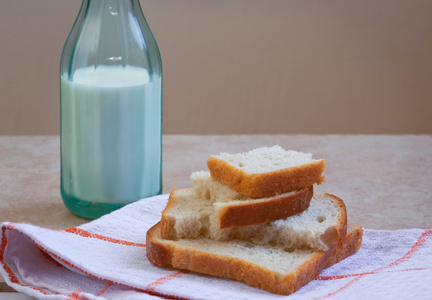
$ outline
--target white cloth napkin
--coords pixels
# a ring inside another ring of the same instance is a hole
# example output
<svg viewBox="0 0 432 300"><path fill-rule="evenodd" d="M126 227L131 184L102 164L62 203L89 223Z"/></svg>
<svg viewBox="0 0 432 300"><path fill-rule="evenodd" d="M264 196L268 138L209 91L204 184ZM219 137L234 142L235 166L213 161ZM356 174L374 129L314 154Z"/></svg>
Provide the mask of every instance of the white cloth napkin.
<svg viewBox="0 0 432 300"><path fill-rule="evenodd" d="M432 299L432 230L413 229L409 230L385 231L364 229L363 246L356 254L325 270L314 280L290 296L275 295L239 282L173 270L167 270L151 265L146 257L145 235L147 230L160 220L161 212L166 205L167 195L161 195L136 202L101 218L76 228L56 231L27 224L7 223L2 224L0 247L0 270L8 285L19 291L40 299L225 299L322 299Z"/></svg>

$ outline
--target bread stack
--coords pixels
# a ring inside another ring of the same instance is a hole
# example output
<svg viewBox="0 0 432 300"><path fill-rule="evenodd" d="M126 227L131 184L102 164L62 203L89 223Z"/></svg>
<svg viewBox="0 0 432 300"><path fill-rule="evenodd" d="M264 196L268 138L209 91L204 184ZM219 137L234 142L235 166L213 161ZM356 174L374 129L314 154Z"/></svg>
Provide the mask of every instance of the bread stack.
<svg viewBox="0 0 432 300"><path fill-rule="evenodd" d="M232 154L225 153L210 156L207 165L209 170L192 173L190 180L194 188L174 189L170 194L167 205L162 214L162 219L147 232L147 256L150 262L161 267L171 267L239 281L274 293L286 295L291 294L312 280L324 269L354 253L361 247L362 228L355 224L347 224L347 216L345 204L338 197L328 194L313 194L313 185L324 182L323 172L325 167L325 160L314 160L311 154L285 150L277 145L269 148L258 148L246 153Z"/></svg>

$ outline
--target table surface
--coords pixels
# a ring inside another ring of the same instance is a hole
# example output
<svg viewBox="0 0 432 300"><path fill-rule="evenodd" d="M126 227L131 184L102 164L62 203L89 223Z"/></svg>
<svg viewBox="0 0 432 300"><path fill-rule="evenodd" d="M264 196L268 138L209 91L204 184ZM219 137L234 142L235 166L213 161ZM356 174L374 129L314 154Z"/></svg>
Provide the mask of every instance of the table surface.
<svg viewBox="0 0 432 300"><path fill-rule="evenodd" d="M432 228L432 195L429 190L432 183L432 135L163 135L163 193L168 193L174 188L190 187L189 176L192 172L206 169L206 162L209 155L224 152L236 153L250 150L257 147L279 145L287 149L313 153L315 158L325 159L326 163L325 176L327 181L315 188L316 193L331 193L343 199L347 207L348 221L359 224L366 228L379 229ZM59 187L60 183L59 136L0 136L0 221L23 222L54 229L61 229L82 224L90 221L71 214L65 207L61 199ZM0 275L0 293L13 292Z"/></svg>

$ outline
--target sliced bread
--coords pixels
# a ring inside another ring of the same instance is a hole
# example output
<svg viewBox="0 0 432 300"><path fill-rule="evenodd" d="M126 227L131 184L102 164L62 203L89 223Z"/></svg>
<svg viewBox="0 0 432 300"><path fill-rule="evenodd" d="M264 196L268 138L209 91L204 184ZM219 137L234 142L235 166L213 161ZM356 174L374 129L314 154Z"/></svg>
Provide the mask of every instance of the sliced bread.
<svg viewBox="0 0 432 300"><path fill-rule="evenodd" d="M213 214L219 228L227 228L232 227L258 224L270 222L300 213L308 208L313 195L313 185L301 190L286 193L276 196L256 199L240 194L228 186L212 179L209 171L200 171L192 173L190 178L194 189L195 195L193 199L213 206Z"/></svg>
<svg viewBox="0 0 432 300"><path fill-rule="evenodd" d="M316 251L308 249L296 249L288 252L282 248L271 245L259 245L243 240L235 240L223 242L204 238L192 239L166 240L161 237L161 224L159 222L147 232L147 256L150 262L158 266L186 270L243 282L251 286L261 288L270 292L285 295L291 294L315 278L325 268L341 260L357 251L361 245L362 229L357 225L351 225L345 241L340 247L332 247L325 251Z"/></svg>
<svg viewBox="0 0 432 300"><path fill-rule="evenodd" d="M269 148L265 147L255 149L248 152L234 154L222 153L219 155L211 155L207 162L212 178L224 184L229 186L241 194L256 198L269 197L297 190L303 189L314 184L321 184L324 180L322 173L325 167L325 161L312 159L312 154L283 149L279 146L274 146Z"/></svg>
<svg viewBox="0 0 432 300"><path fill-rule="evenodd" d="M219 241L242 240L262 245L276 245L283 249L306 248L317 250L326 250L336 244L340 246L345 238L346 232L347 217L346 208L342 200L335 196L328 194L315 194L309 204L309 208L298 214L272 222L260 224L220 229L213 207L218 204L201 198L195 194L193 189L173 190L169 197L167 206L162 213L161 226L161 238L174 240L181 239L195 239L206 238Z"/></svg>
<svg viewBox="0 0 432 300"><path fill-rule="evenodd" d="M361 247L363 234L363 228L357 224L353 223L348 223L347 228L347 232L346 237L343 244L335 250L336 251L328 258L325 269L337 263L356 252Z"/></svg>

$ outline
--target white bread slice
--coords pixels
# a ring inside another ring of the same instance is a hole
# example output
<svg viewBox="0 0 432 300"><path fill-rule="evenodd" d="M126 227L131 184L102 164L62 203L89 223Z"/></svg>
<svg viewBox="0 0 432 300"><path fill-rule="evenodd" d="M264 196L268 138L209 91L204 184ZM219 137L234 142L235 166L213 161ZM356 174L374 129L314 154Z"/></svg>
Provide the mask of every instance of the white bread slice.
<svg viewBox="0 0 432 300"><path fill-rule="evenodd" d="M195 195L194 200L205 202L210 205L212 204L214 216L219 228L226 228L238 226L252 225L261 223L270 222L300 213L308 208L313 195L313 185L304 189L283 194L276 196L256 199L241 194L229 187L219 182L212 179L209 171L200 171L192 173L190 179L194 189Z"/></svg>
<svg viewBox="0 0 432 300"><path fill-rule="evenodd" d="M246 226L220 229L213 210L214 203L195 196L194 190L190 189L172 190L167 205L162 213L161 226L161 238L175 240L184 238L193 239L207 238L220 241L226 241L238 239L263 245L270 244L284 249L307 248L318 250L325 250L336 244L340 246L345 238L346 232L347 217L346 208L342 200L331 194L315 194L310 202L308 209L298 214L272 222Z"/></svg>
<svg viewBox="0 0 432 300"><path fill-rule="evenodd" d="M234 154L222 153L219 155L211 155L207 162L212 178L229 186L239 193L255 198L269 197L288 192L302 189L315 184L320 184L325 181L322 173L325 167L325 161L312 159L312 154L293 151L288 151L278 146L269 147L264 147L255 149L248 152Z"/></svg>
<svg viewBox="0 0 432 300"><path fill-rule="evenodd" d="M235 240L223 242L203 238L195 239L167 240L162 238L160 234L160 223L156 223L147 233L147 256L150 262L161 267L170 267L240 281L254 287L261 288L270 292L285 295L291 294L314 279L323 269L355 253L361 247L362 228L354 224L350 224L345 242L339 247L333 247L325 251L301 250L285 251L281 248L268 245L257 245L247 241Z"/></svg>

